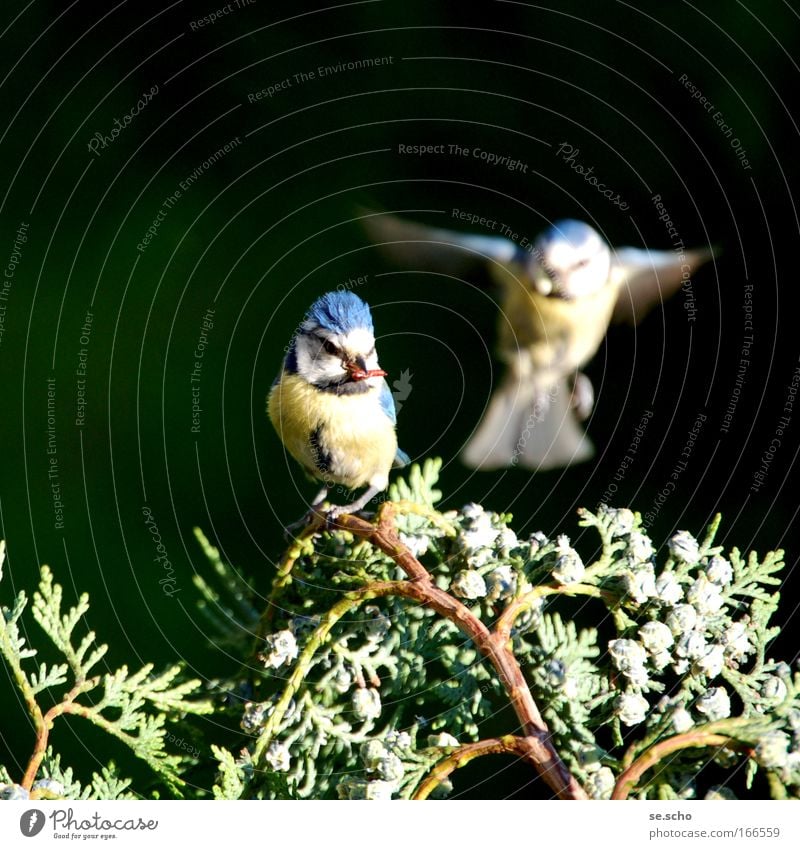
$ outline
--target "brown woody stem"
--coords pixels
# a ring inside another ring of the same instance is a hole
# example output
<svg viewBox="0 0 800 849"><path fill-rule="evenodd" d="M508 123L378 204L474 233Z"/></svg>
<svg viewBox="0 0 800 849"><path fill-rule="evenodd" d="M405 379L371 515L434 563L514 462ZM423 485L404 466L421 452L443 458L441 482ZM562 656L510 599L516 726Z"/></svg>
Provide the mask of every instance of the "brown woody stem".
<svg viewBox="0 0 800 849"><path fill-rule="evenodd" d="M51 715L53 708L44 716L42 724L38 730L36 742L34 749L21 782L21 786L30 792L46 750L49 736L49 732L52 727L52 717Z"/></svg>
<svg viewBox="0 0 800 849"><path fill-rule="evenodd" d="M47 748L49 733L53 726L53 720L58 716L69 711L71 703L66 700L49 709L43 716L41 725L38 731L36 742L34 749L21 782L22 787L30 791L34 782Z"/></svg>
<svg viewBox="0 0 800 849"><path fill-rule="evenodd" d="M401 541L394 527L391 502L384 502L375 524L352 515L344 515L337 518L336 526L366 540L390 557L403 569L411 580L395 583L392 594L403 595L431 608L457 625L474 643L480 652L492 663L510 699L523 731L519 752L533 764L543 779L560 799L587 799L587 794L565 766L552 743L549 731L535 703L509 642L508 635L502 631L492 633L463 603L434 585L430 574Z"/></svg>
<svg viewBox="0 0 800 849"><path fill-rule="evenodd" d="M611 796L611 800L624 800L637 785L642 775L657 764L664 758L682 749L700 747L710 747L731 748L739 750L750 748L745 744L727 735L708 731L704 732L695 731L673 736L654 745L638 758L626 769L619 776Z"/></svg>
<svg viewBox="0 0 800 849"><path fill-rule="evenodd" d="M445 780L456 770L464 766L475 758L492 754L512 754L527 759L532 756L526 738L518 737L511 734L500 738L492 738L461 746L439 761L418 786L412 798L416 800L425 800L433 790Z"/></svg>
<svg viewBox="0 0 800 849"><path fill-rule="evenodd" d="M37 737L34 749L21 782L21 786L30 791L35 780L45 754L49 740L49 734L53 727L53 723L56 717L65 714L72 714L88 716L89 712L86 708L73 700L87 690L87 680L80 680L70 691L64 695L63 700L49 709L46 713L41 716L41 722L37 723Z"/></svg>

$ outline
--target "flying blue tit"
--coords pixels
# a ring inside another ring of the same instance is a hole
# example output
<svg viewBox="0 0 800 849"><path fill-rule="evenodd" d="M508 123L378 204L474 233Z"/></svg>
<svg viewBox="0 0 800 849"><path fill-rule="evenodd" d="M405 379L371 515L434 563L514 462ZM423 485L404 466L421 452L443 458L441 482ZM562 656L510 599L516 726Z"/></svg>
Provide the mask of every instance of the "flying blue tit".
<svg viewBox="0 0 800 849"><path fill-rule="evenodd" d="M278 434L289 452L310 476L324 483L308 514L321 510L331 486L340 485L348 490L367 488L363 495L349 504L331 507L326 511L329 522L345 512L358 512L371 498L388 487L389 469L406 466L410 458L398 448L395 430L396 419L394 400L377 358L372 317L368 305L351 291L333 291L322 296L313 303L290 343L281 371L273 384L268 400L268 414Z"/></svg>
<svg viewBox="0 0 800 849"><path fill-rule="evenodd" d="M651 251L628 248L612 249L590 225L572 219L553 223L532 242L522 239L519 244L501 237L465 234L426 227L389 214L371 213L362 218L369 234L389 257L403 266L462 277L486 264L499 292L498 356L508 367L481 421L461 455L467 467L487 470L517 465L539 470L568 466L591 458L595 451L580 422L590 415L594 401L592 384L580 370L596 353L612 320L636 323L654 306L675 292L701 264L715 256L712 250Z"/></svg>

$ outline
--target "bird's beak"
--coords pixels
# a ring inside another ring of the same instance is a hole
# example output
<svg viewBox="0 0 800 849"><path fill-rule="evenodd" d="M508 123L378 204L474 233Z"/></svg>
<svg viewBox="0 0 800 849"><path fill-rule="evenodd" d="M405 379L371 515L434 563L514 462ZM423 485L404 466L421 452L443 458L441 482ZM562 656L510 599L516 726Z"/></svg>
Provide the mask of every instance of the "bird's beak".
<svg viewBox="0 0 800 849"><path fill-rule="evenodd" d="M349 360L344 363L345 368L352 380L357 381L363 380L374 377L386 377L387 373L381 369L367 369L365 359L359 356L353 360Z"/></svg>

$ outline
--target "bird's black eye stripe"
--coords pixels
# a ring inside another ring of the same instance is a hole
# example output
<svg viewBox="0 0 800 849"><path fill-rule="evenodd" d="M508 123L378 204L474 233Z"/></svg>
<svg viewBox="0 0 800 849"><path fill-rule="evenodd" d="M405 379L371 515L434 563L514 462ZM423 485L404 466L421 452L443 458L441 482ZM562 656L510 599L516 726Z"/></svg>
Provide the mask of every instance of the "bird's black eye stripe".
<svg viewBox="0 0 800 849"><path fill-rule="evenodd" d="M323 347L326 352L331 355L335 356L339 356L341 353L340 349L332 342L329 340L325 340L323 343Z"/></svg>

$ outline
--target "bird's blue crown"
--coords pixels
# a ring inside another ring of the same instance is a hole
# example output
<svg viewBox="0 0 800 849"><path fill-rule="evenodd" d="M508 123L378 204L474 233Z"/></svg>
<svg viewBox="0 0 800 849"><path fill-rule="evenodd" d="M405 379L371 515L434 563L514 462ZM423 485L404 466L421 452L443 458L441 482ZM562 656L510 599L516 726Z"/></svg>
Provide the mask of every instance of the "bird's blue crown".
<svg viewBox="0 0 800 849"><path fill-rule="evenodd" d="M365 328L373 332L373 320L368 305L352 292L346 291L333 291L327 293L316 300L310 307L306 316L306 322L312 323L333 332L346 334L358 328Z"/></svg>
<svg viewBox="0 0 800 849"><path fill-rule="evenodd" d="M566 241L576 247L582 244L597 232L593 228L584 222L572 219L562 219L555 222L543 232L541 238L545 243L549 243L561 241Z"/></svg>

